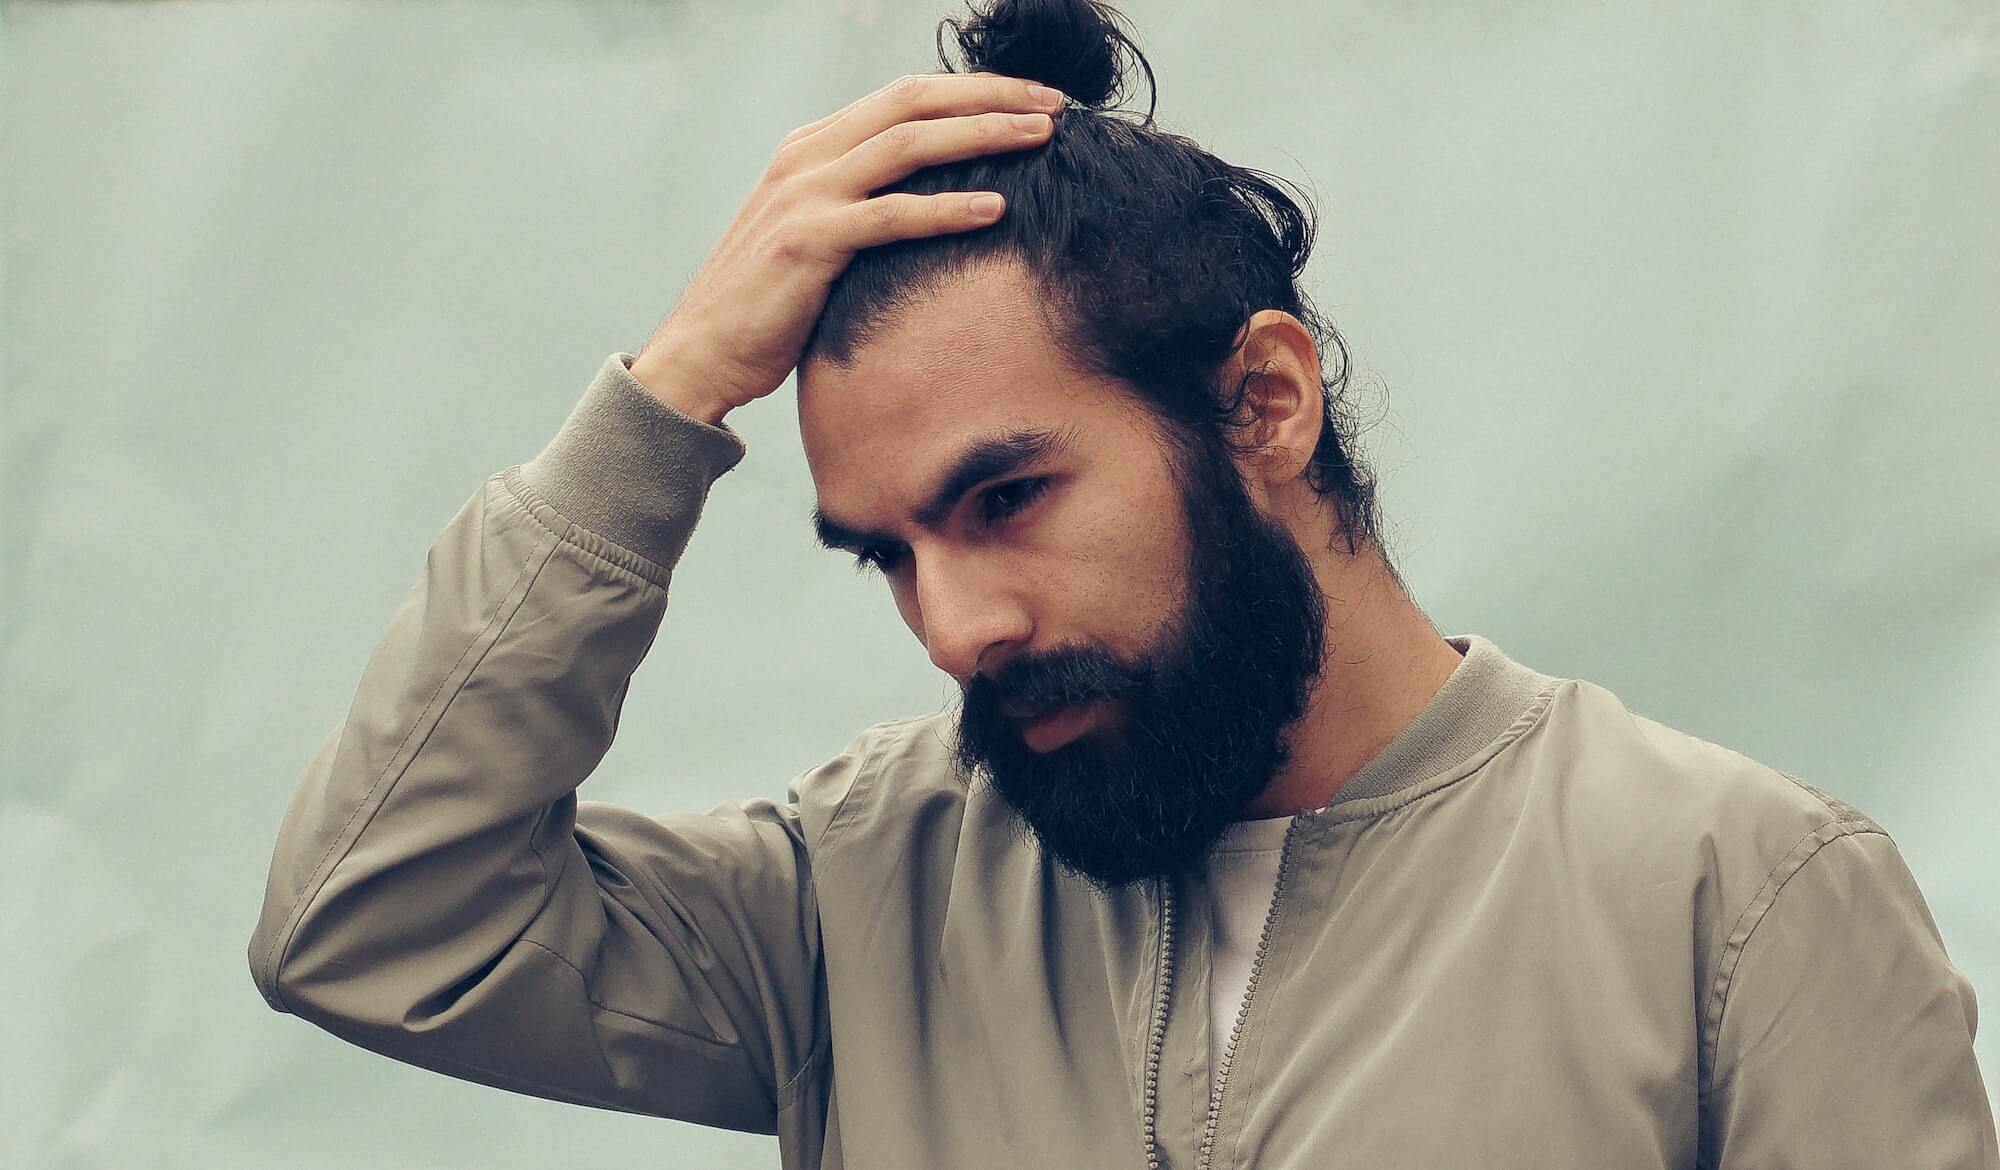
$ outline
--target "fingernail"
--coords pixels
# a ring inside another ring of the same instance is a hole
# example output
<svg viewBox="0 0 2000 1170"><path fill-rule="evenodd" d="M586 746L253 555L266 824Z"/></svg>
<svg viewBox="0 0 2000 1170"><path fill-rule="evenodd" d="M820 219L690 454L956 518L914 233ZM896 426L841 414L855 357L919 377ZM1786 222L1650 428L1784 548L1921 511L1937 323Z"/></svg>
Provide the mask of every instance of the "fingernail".
<svg viewBox="0 0 2000 1170"><path fill-rule="evenodd" d="M1051 87L1036 84L1028 86L1028 92L1031 98L1039 104L1052 108L1060 108L1066 101L1065 95L1061 91Z"/></svg>

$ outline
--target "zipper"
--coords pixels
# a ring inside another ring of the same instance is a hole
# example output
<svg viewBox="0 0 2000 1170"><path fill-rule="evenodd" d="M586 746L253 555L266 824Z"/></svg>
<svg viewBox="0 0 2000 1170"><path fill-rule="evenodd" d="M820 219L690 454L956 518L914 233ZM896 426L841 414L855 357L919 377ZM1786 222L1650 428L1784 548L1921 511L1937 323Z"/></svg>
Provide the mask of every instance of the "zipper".
<svg viewBox="0 0 2000 1170"><path fill-rule="evenodd" d="M1302 814L1297 814L1288 826L1281 848L1277 877L1252 962L1247 986L1219 1064L1209 1102L1198 1161L1199 1170L1211 1170L1220 1119L1222 1101L1234 1062L1237 1046L1247 1022L1251 1005L1260 983L1270 943L1288 876L1292 840Z"/></svg>
<svg viewBox="0 0 2000 1170"><path fill-rule="evenodd" d="M1167 1011L1171 990L1176 908L1171 879L1162 878L1158 880L1161 900L1160 974L1156 982L1156 994L1149 1039L1145 1074L1143 1126L1148 1170L1160 1170L1161 1166L1155 1138L1158 1081Z"/></svg>
<svg viewBox="0 0 2000 1170"><path fill-rule="evenodd" d="M1278 873L1253 960L1245 995L1239 1009L1211 1092L1199 1155L1200 1170L1210 1170L1220 1117L1220 1107L1238 1041L1247 1021L1250 1005L1260 982L1279 906L1289 876L1295 832L1305 811L1294 816L1281 845ZM1143 1124L1148 1170L1162 1170L1156 1143L1157 1091L1166 1020L1171 995L1176 917L1176 903L1170 879L1158 879L1161 901L1161 963L1151 1024L1145 1075Z"/></svg>

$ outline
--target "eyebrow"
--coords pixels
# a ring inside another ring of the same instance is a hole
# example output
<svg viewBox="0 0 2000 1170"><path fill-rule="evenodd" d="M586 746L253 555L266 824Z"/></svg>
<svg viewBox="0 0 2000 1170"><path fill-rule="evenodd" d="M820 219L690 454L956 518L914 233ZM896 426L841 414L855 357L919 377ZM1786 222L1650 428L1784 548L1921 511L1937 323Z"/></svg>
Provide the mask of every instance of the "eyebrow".
<svg viewBox="0 0 2000 1170"><path fill-rule="evenodd" d="M1009 429L978 438L964 447L928 498L912 515L916 523L927 531L937 531L965 493L982 482L1018 471L1022 467L1055 457L1071 445L1076 435L1071 427L1044 429ZM855 551L872 544L897 542L894 534L869 529L834 518L815 505L810 517L819 543L826 549Z"/></svg>

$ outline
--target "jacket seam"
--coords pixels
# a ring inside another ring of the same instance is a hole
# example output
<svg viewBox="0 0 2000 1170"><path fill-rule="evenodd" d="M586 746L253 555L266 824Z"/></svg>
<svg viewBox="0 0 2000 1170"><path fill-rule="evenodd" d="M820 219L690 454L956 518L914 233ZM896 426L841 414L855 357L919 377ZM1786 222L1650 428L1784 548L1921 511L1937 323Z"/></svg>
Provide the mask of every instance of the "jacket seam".
<svg viewBox="0 0 2000 1170"><path fill-rule="evenodd" d="M543 506L567 520L561 510L520 476L518 466L501 473L502 484L517 507L554 539L584 554L596 562L635 577L645 585L664 590L668 585L636 566L628 565L570 537L570 532L582 532L652 568L670 569L570 519L568 528L560 532L542 518L537 509ZM826 848L853 792L868 774L875 753L873 741L865 749L855 782L843 795L816 846L810 842L806 882L816 892L818 871L809 858L812 850ZM777 1086L773 1102L780 1108L788 1107L783 1100L792 1094L799 1080L811 1071L830 1042L830 1030L821 1025L812 1047L800 1065ZM586 989L586 1001L602 1010L731 1051L741 1051L742 1046L671 1024L619 1010L590 997ZM555 956L583 980L582 971L558 951L533 940L526 940ZM546 856L531 840L531 846L546 876L548 867Z"/></svg>
<svg viewBox="0 0 2000 1170"><path fill-rule="evenodd" d="M862 757L856 769L855 779L841 796L826 826L821 832L814 850L827 850L833 847L836 835L847 821L852 819L850 806L855 804L857 794L864 789L872 789L881 765L880 747L884 734L878 729L877 734L868 737L862 750ZM893 727L912 721L908 719L899 719L880 726Z"/></svg>
<svg viewBox="0 0 2000 1170"><path fill-rule="evenodd" d="M586 1002L604 1011L641 1023L650 1025L727 1049L740 1048L714 1034L712 1028L705 1034L665 1020L658 1020L614 1007L594 997L590 992L588 979L577 964L549 945L524 935L521 941L537 947L555 957L576 974L584 990ZM548 858L533 839L556 805L551 805L544 809L531 827L529 845L542 871L544 895L534 917L539 918L556 895L556 887L550 876ZM570 868L571 854L565 853L562 858L562 869L555 875L557 879Z"/></svg>
<svg viewBox="0 0 2000 1170"><path fill-rule="evenodd" d="M824 980L826 963L824 937L820 919L819 882L819 864L810 843L805 843L806 860L804 893L812 900L812 926L817 942L814 961L816 984ZM816 1013L814 1024L814 1042L798 1068L782 1078L773 1103L784 1109L783 1098L793 1086L816 1062L822 1049L830 1044L830 1023L831 1003L829 999L827 1013ZM816 985L813 997L816 1008L819 999ZM828 833L823 833L821 839L823 844Z"/></svg>
<svg viewBox="0 0 2000 1170"><path fill-rule="evenodd" d="M796 1103L797 1092L801 1081L819 1066L822 1056L830 1047L830 1029L820 1029L820 1034L815 1038L815 1042L797 1070L780 1084L776 1093L776 1105L781 1110L793 1107Z"/></svg>
<svg viewBox="0 0 2000 1170"><path fill-rule="evenodd" d="M560 952L538 940L523 937L520 941L554 957L575 975L584 989L584 1001L598 1010L727 1051L741 1052L744 1047L739 1043L734 1043L666 1021L654 1019L608 1005L590 993L588 980L580 968Z"/></svg>
<svg viewBox="0 0 2000 1170"><path fill-rule="evenodd" d="M579 966L556 948L524 934L519 940L553 957L576 976L585 1002L599 1011L730 1053L748 1057L752 1050L739 1039L732 1042L714 1034L712 1029L698 1031L665 1019L656 1019L610 1005L593 995L588 978ZM542 871L544 896L534 916L539 918L556 894L556 883L551 880L548 856L534 839L560 802L544 807L530 828L529 847ZM608 1077L615 1077L600 1044L597 1053ZM561 858L561 868L556 877L567 871L573 855L565 851Z"/></svg>
<svg viewBox="0 0 2000 1170"><path fill-rule="evenodd" d="M1866 834L1888 835L1873 822L1830 820L1803 835L1771 870L1763 884L1735 920L1718 962L1711 984L1698 1059L1698 1115L1706 1121L1717 1079L1720 1033L1738 965L1757 927L1765 920L1783 890L1830 842Z"/></svg>
<svg viewBox="0 0 2000 1170"><path fill-rule="evenodd" d="M821 866L827 859L824 855L833 848L837 833L849 817L849 808L855 801L857 792L865 787L872 787L880 768L882 735L878 733L866 739L853 781L837 802L833 813L816 841L807 840L807 881L814 899L814 916L816 925L819 916L817 891ZM821 1065L831 1043L830 1020L821 1019L816 1026L814 1043L797 1068L784 1078L777 1090L776 1102L779 1109L789 1108L796 1104L796 1098L801 1082ZM823 968L825 960L823 951L819 960ZM908 721L896 720L892 725Z"/></svg>
<svg viewBox="0 0 2000 1170"><path fill-rule="evenodd" d="M497 625L502 633L524 602L540 569L530 575L527 567L540 555L544 564L554 545L538 540L515 569L516 576L494 608L478 635L472 639L440 680L437 687L396 748L313 867L284 930L274 938L264 960L271 973L270 990L274 1005L287 1012L293 1010L284 1003L278 972L301 923L322 894L333 869L339 867L334 855L341 841L371 804L378 790L383 792L383 802L376 802L367 819L370 823L395 786L395 780L388 780L388 790L383 790L384 781L401 765L401 774L406 773L416 753L404 753L421 728L434 728L499 638L484 641ZM438 700L473 650L479 649L479 656L440 705ZM368 826L366 821L347 843L341 858L349 856ZM510 608L506 601L526 577L529 584ZM429 718L435 709L437 720Z"/></svg>

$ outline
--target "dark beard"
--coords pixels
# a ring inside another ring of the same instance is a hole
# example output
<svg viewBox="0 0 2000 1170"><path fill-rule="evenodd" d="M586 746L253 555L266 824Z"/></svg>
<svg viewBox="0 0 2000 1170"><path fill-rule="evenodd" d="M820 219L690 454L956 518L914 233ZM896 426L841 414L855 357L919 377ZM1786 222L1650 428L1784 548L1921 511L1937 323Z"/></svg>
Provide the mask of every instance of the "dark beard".
<svg viewBox="0 0 2000 1170"><path fill-rule="evenodd" d="M954 757L962 769L986 778L1042 849L1062 867L1104 892L1144 879L1195 871L1227 828L1290 760L1286 731L1303 713L1321 669L1327 607L1308 562L1288 532L1259 513L1244 490L1232 460L1218 444L1198 441L1171 452L1189 539L1187 602L1165 635L1136 662L1126 663L1093 644L1068 646L1009 662L995 679L976 674L965 688ZM1000 713L1001 705L1017 700L1040 706L1108 698L1089 731L1044 754L1028 749L1016 721Z"/></svg>

